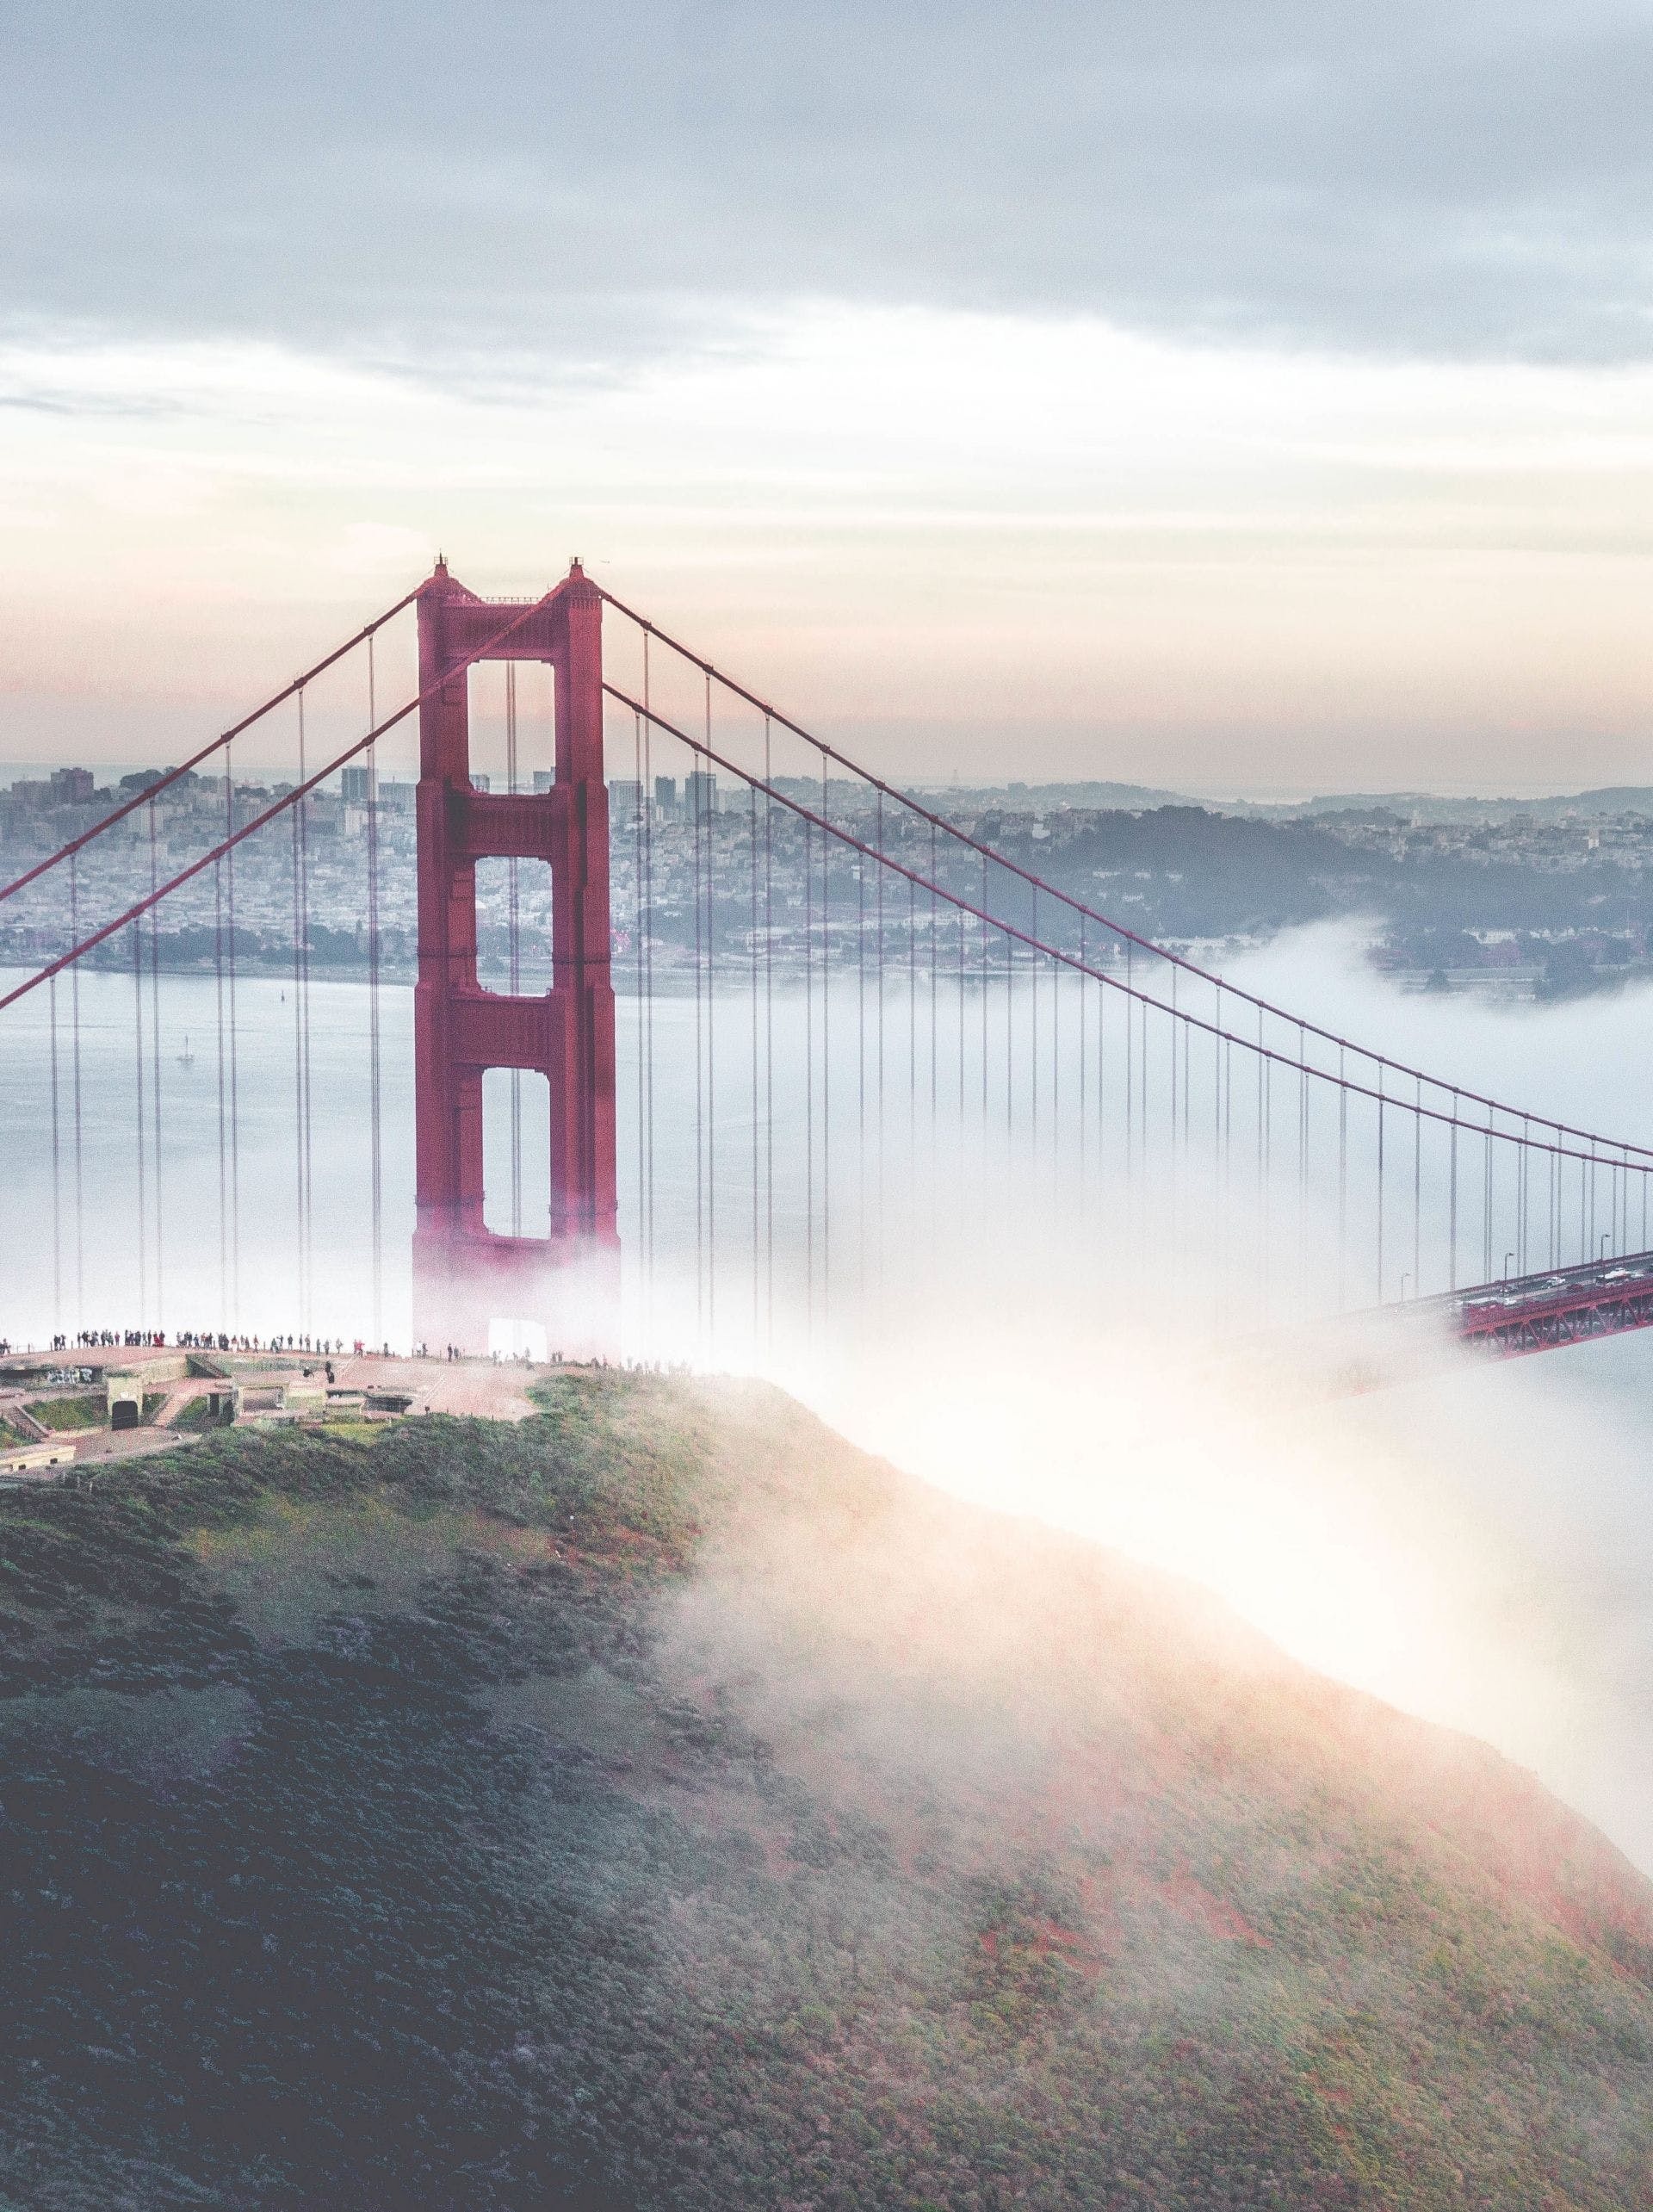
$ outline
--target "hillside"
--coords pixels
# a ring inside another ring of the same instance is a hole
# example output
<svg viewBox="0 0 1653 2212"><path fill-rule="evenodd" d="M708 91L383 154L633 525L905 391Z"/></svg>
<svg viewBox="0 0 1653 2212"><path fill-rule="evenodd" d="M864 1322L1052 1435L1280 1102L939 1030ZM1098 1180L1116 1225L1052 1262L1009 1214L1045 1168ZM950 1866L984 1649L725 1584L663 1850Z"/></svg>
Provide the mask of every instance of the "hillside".
<svg viewBox="0 0 1653 2212"><path fill-rule="evenodd" d="M554 1381L522 1426L430 1419L367 1434L226 1438L102 1476L96 1492L0 1496L1 2208L584 2208L584 2212L1008 2212L1506 2207L1618 2212L1653 2205L1653 1895L1604 1843L1506 1763L1295 1668L1198 1594L1067 1539L949 1502L851 1451L771 1390L604 1374Z"/></svg>

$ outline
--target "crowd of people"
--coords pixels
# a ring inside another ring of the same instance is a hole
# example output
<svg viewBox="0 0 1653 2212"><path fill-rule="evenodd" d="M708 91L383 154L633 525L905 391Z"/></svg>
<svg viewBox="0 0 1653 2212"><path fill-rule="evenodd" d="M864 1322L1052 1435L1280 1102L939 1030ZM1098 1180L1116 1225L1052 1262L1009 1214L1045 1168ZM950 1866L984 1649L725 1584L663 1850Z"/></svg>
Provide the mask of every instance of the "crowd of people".
<svg viewBox="0 0 1653 2212"><path fill-rule="evenodd" d="M170 1348L235 1354L309 1354L326 1360L343 1355L396 1357L387 1341L376 1349L358 1338L347 1344L344 1339L316 1337L305 1334L269 1336L207 1331L186 1331L131 1330L83 1329L71 1337L64 1332L53 1336L50 1350L65 1354L79 1348L161 1350ZM493 1354L494 1364L535 1364L528 1354ZM660 1363L628 1360L619 1364L659 1372L690 1372ZM471 1356L456 1345L443 1346L442 1357L451 1363ZM414 1344L409 1356L428 1359L432 1356L428 1343ZM566 1361L560 1350L548 1354L547 1364L561 1366ZM16 1349L9 1339L0 1339L0 1359ZM604 1357L592 1363L605 1367L612 1363Z"/></svg>
<svg viewBox="0 0 1653 2212"><path fill-rule="evenodd" d="M254 1335L179 1330L169 1338L165 1331L83 1329L71 1338L64 1333L53 1336L51 1349L64 1352L75 1348L120 1348L164 1349L168 1348L221 1353L304 1353L324 1356L343 1355L346 1349L345 1340L300 1335L274 1335L267 1338ZM374 1351L363 1340L356 1339L350 1348L355 1356L368 1355ZM380 1356L392 1356L387 1341L380 1349ZM9 1344L0 1343L0 1354L10 1349Z"/></svg>

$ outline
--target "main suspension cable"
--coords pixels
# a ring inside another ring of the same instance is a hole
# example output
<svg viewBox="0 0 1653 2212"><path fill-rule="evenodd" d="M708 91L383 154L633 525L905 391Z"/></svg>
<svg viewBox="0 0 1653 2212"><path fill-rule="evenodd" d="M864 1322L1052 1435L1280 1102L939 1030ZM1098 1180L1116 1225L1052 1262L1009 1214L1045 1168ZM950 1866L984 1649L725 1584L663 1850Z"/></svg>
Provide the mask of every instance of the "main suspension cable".
<svg viewBox="0 0 1653 2212"><path fill-rule="evenodd" d="M423 595L423 583L350 638L225 731L101 819L93 827L76 837L9 883L0 887L0 904L13 896L54 867L75 855L145 803L198 768L252 726L301 692L305 687L375 634Z"/></svg>
<svg viewBox="0 0 1653 2212"><path fill-rule="evenodd" d="M873 773L833 745L798 724L612 593L598 586L606 603L703 673L709 686L713 681L817 750L824 758L967 848L982 853L1030 888L1091 919L1124 942L1198 980L1296 1027L1299 1018L1102 914L1018 862L986 845L980 838ZM1302 1023L1306 1034L1331 1047L1343 1047L1375 1067L1381 1064L1390 1075L1421 1079L1438 1093L1455 1089L1462 1098L1514 1121L1531 1120L1562 1137L1576 1138L1600 1149L1620 1149L1621 1142L1462 1089L1311 1022ZM1623 1145L1621 1149L1637 1155L1653 1168L1653 1146ZM1513 1141L1514 1131L1499 1131L1501 1141ZM1313 1071L1323 1077L1328 1071L1317 1066Z"/></svg>
<svg viewBox="0 0 1653 2212"><path fill-rule="evenodd" d="M222 840L173 875L156 890L139 899L68 951L0 995L2 1013L98 946L133 925L158 902L172 895L239 845L299 804L331 776L360 756L368 747L440 694L472 665L493 654L509 637L543 610L561 587L557 586L537 600L519 609L502 628L448 667L444 672L323 766L230 832Z"/></svg>

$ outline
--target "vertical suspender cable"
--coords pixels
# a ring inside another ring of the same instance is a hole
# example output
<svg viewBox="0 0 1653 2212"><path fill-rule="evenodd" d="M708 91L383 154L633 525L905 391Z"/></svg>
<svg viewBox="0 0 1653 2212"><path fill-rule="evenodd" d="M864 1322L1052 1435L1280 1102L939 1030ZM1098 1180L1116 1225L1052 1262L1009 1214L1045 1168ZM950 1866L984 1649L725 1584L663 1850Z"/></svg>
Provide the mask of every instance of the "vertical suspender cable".
<svg viewBox="0 0 1653 2212"><path fill-rule="evenodd" d="M1274 1123L1272 1110L1273 1061L1266 1059L1260 1063L1262 1081L1263 1194L1264 1214L1262 1239L1263 1286L1266 1305L1272 1296L1272 1224L1273 1216L1272 1143ZM1260 1040L1263 1032L1264 1020L1260 1009Z"/></svg>
<svg viewBox="0 0 1653 2212"><path fill-rule="evenodd" d="M1179 1032L1181 1025L1178 1007L1179 971L1173 963L1169 969L1169 1016L1167 1021L1167 1040L1169 1047L1169 1133L1168 1172L1169 1249L1175 1252L1179 1233L1180 1205L1179 1104Z"/></svg>
<svg viewBox="0 0 1653 2212"><path fill-rule="evenodd" d="M301 1319L305 1304L304 1282L305 1275L302 1029L300 981L300 887L299 851L299 807L291 809L289 829L291 859L293 1013L294 1181L296 1235L297 1307Z"/></svg>
<svg viewBox="0 0 1653 2212"><path fill-rule="evenodd" d="M384 1341L383 1304L382 1076L381 902L380 898L379 796L375 744L368 747L365 756L368 880L368 953L370 1100L371 1308L372 1341L375 1347ZM368 728L376 728L376 672L374 636L368 639Z"/></svg>
<svg viewBox="0 0 1653 2212"><path fill-rule="evenodd" d="M290 809L291 840L294 1015L295 1187L297 1248L298 1317L300 1334L306 1334L308 1310L305 1122L305 1076L303 994L304 886L300 842L303 802ZM299 695L299 782L305 781L304 702L302 691Z"/></svg>
<svg viewBox="0 0 1653 2212"><path fill-rule="evenodd" d="M913 1206L914 1227L917 1210L913 1204L919 1177L916 1132L918 1087L917 1043L916 886L911 876L907 877L907 1016L908 1128L907 1176L908 1204Z"/></svg>
<svg viewBox="0 0 1653 2212"><path fill-rule="evenodd" d="M1079 1100L1078 1157L1080 1219L1086 1217L1088 1190L1088 1160L1089 1146L1087 1120L1088 1089L1087 997L1088 985L1085 914L1081 912L1079 922L1079 956L1080 966L1078 993L1079 1063L1078 1072Z"/></svg>
<svg viewBox="0 0 1653 2212"><path fill-rule="evenodd" d="M1340 1044L1338 1081L1339 1105L1338 1235L1338 1304L1340 1311L1347 1307L1347 1122L1348 1093L1345 1077L1346 1056L1344 1045Z"/></svg>
<svg viewBox="0 0 1653 2212"><path fill-rule="evenodd" d="M691 881L694 923L695 1057L695 1149L696 1331L700 1357L706 1357L705 1278L705 1227L703 976L702 867L703 785L691 750L687 790L693 798L690 809L691 829Z"/></svg>
<svg viewBox="0 0 1653 2212"><path fill-rule="evenodd" d="M1228 1204L1229 1162L1225 1119L1225 1072L1229 1050L1222 1034L1221 988L1218 985L1211 1041L1213 1100L1211 1198L1212 1239L1210 1246L1214 1328L1220 1333L1226 1328L1229 1309L1229 1270L1231 1243Z"/></svg>
<svg viewBox="0 0 1653 2212"><path fill-rule="evenodd" d="M866 910L867 858L864 854L857 856L857 1202L858 1292L861 1316L865 1315L868 1219L867 1213L867 1090Z"/></svg>
<svg viewBox="0 0 1653 2212"><path fill-rule="evenodd" d="M1630 1178L1631 1168L1628 1145L1621 1148L1621 1159L1619 1169L1621 1193L1620 1252L1629 1251L1631 1233L1630 1220Z"/></svg>
<svg viewBox="0 0 1653 2212"><path fill-rule="evenodd" d="M1040 993L1039 989L1040 963L1036 953L1030 951L1030 1025L1031 1134L1030 1157L1037 1162L1040 1120L1040 1103L1038 1074ZM1038 938L1038 889L1036 883L1031 888L1030 936L1037 942Z"/></svg>
<svg viewBox="0 0 1653 2212"><path fill-rule="evenodd" d="M522 1070L513 1066L510 1071L511 1183L511 1235L519 1238L523 1233ZM513 1001L521 995L520 883L518 859L513 855L506 861L509 991ZM517 662L509 659L505 665L506 784L508 795L514 796L519 788Z"/></svg>
<svg viewBox="0 0 1653 2212"><path fill-rule="evenodd" d="M1139 1101L1142 1168L1145 1182L1149 1174L1150 1101L1149 1003L1145 996L1141 1007L1141 1032L1138 1063L1140 1092ZM1144 1209L1144 1230L1147 1226L1147 1212Z"/></svg>
<svg viewBox="0 0 1653 2212"><path fill-rule="evenodd" d="M1110 1156L1107 1146L1106 1026L1109 992L1106 987L1099 987L1097 997L1097 1041L1096 1056L1098 1131L1096 1152L1096 1171L1100 1211L1105 1219L1108 1210L1107 1178ZM1099 958L1106 962L1105 947Z"/></svg>
<svg viewBox="0 0 1653 2212"><path fill-rule="evenodd" d="M1263 1275L1266 1286L1268 1274L1268 1212L1266 1179L1266 1135L1265 1119L1266 1089L1265 1080L1265 1021L1260 1006L1258 1011L1258 1035L1256 1057L1256 1189Z"/></svg>
<svg viewBox="0 0 1653 2212"><path fill-rule="evenodd" d="M751 1156L752 1354L755 1360L761 1337L761 1204L758 880L758 792L755 783L749 787L749 880L750 899L749 948L751 1054Z"/></svg>
<svg viewBox="0 0 1653 2212"><path fill-rule="evenodd" d="M215 1058L217 1130L219 1280L219 1327L226 1328L229 1317L227 1150L224 980L223 860L214 864Z"/></svg>
<svg viewBox="0 0 1653 2212"><path fill-rule="evenodd" d="M771 762L772 733L770 717L765 714L764 725L765 797L765 1349L772 1355L774 1332L774 1030L773 814Z"/></svg>
<svg viewBox="0 0 1653 2212"><path fill-rule="evenodd" d="M1052 1187L1059 1203L1062 1160L1061 1095L1061 1021L1062 989L1067 971L1060 962L1051 962L1052 991L1051 1032L1052 1043L1051 1117L1052 1139ZM1061 936L1061 917L1052 937Z"/></svg>
<svg viewBox="0 0 1653 2212"><path fill-rule="evenodd" d="M827 760L824 751L821 757L822 792L821 800L821 1073L822 1114L821 1177L821 1274L823 1326L830 1322L831 1271L831 1078L830 1058L831 957L829 864L831 846Z"/></svg>
<svg viewBox="0 0 1653 2212"><path fill-rule="evenodd" d="M159 903L150 907L151 1036L152 1073L152 1121L154 1159L153 1211L155 1242L155 1322L158 1330L165 1326L164 1277L161 1051L159 1004ZM158 830L155 804L152 798L146 808L152 898L158 889Z"/></svg>
<svg viewBox="0 0 1653 2212"><path fill-rule="evenodd" d="M707 1198L707 1323L709 1338L715 1347L716 1321L715 1239L716 1207L715 972L715 908L716 830L714 780L709 760L712 740L711 680L708 672L705 689L705 740L709 756L706 773L707 833L705 871L707 911L707 1095L708 1152Z"/></svg>
<svg viewBox="0 0 1653 2212"><path fill-rule="evenodd" d="M1378 1066L1377 1230L1376 1244L1377 1272L1376 1302L1382 1303L1384 1296L1384 1235L1385 1112L1386 1103L1384 1093L1384 1063L1379 1060Z"/></svg>
<svg viewBox="0 0 1653 2212"><path fill-rule="evenodd" d="M1126 968L1126 994L1124 1001L1125 1031L1125 1158L1127 1220L1131 1211L1130 1199L1135 1187L1136 1135L1135 1124L1135 1050L1134 946L1129 939L1125 949Z"/></svg>
<svg viewBox="0 0 1653 2212"><path fill-rule="evenodd" d="M989 870L987 855L984 851L981 856L981 922L979 934L979 978L981 1015L981 1157L978 1172L986 1172L989 1106L989 1016L987 981L989 970Z"/></svg>
<svg viewBox="0 0 1653 2212"><path fill-rule="evenodd" d="M1006 1083L1005 1172L1004 1187L1007 1203L1013 1203L1016 1157L1015 1106L1015 1055L1014 1026L1017 940L1006 930L1003 934L1005 963L1005 1071Z"/></svg>
<svg viewBox="0 0 1653 2212"><path fill-rule="evenodd" d="M1421 1077L1415 1078L1415 1106L1413 1118L1413 1217L1412 1288L1414 1298L1421 1295L1421 1165L1422 1131Z"/></svg>
<svg viewBox="0 0 1653 2212"><path fill-rule="evenodd" d="M885 1112L885 889L883 794L880 790L875 798L875 840L880 858L875 879L876 900L876 946L875 973L877 1029L875 1141L877 1149L876 1187L879 1311L883 1314L886 1272L885 1187L888 1136Z"/></svg>
<svg viewBox="0 0 1653 2212"><path fill-rule="evenodd" d="M233 847L225 855L226 953L228 1034L230 1168L230 1328L238 1334L240 1327L238 1206L239 1187L238 1119L238 1051L237 991L237 949L235 882L236 857ZM225 748L225 798L227 833L232 834L235 827L232 745Z"/></svg>
<svg viewBox="0 0 1653 2212"><path fill-rule="evenodd" d="M939 1180L937 1138L938 1126L938 912L936 886L938 875L937 829L932 821L930 833L929 951L930 955L930 1167L932 1192L931 1232L932 1265L934 1261L938 1212Z"/></svg>
<svg viewBox="0 0 1653 2212"><path fill-rule="evenodd" d="M634 918L635 979L634 1047L635 1061L637 1178L637 1213L634 1246L641 1256L644 1253L648 1195L648 1163L647 1072L643 1048L643 1031L647 984L647 917L645 852L650 795L645 775L643 722L641 714L634 716L634 770L635 786L634 823Z"/></svg>
<svg viewBox="0 0 1653 2212"><path fill-rule="evenodd" d="M75 1273L77 1333L85 1325L83 1147L79 963L77 960L70 967L71 988L72 1112L74 1139L75 1241ZM71 942L79 944L77 876L77 857L71 853L70 863L70 901Z"/></svg>
<svg viewBox="0 0 1653 2212"><path fill-rule="evenodd" d="M814 1313L815 1184L814 1176L814 1019L813 971L814 952L814 870L813 829L807 816L802 821L804 905L805 1123L805 1307L807 1341L813 1348Z"/></svg>
<svg viewBox="0 0 1653 2212"><path fill-rule="evenodd" d="M140 1329L148 1328L148 1251L146 1150L147 1140L145 1095L145 1065L142 935L141 921L134 920L132 926L133 976L133 980L137 1140L136 1147L139 1273L139 1322Z"/></svg>
<svg viewBox="0 0 1653 2212"><path fill-rule="evenodd" d="M1212 1042L1213 1125L1212 1201L1215 1233L1213 1250L1214 1319L1218 1330L1225 1328L1228 1315L1230 1228L1229 1206L1229 1168L1225 1077L1229 1067L1229 1049L1223 1032L1222 985L1217 986Z"/></svg>
<svg viewBox="0 0 1653 2212"><path fill-rule="evenodd" d="M1623 1256L1631 1250L1631 1174L1632 1171L1626 1147L1620 1147L1620 1159L1614 1162L1613 1172L1619 1192L1618 1218L1615 1224L1615 1256Z"/></svg>
<svg viewBox="0 0 1653 2212"><path fill-rule="evenodd" d="M1310 1094L1306 1057L1306 1032L1300 1022L1298 1044L1299 1095L1298 1222L1298 1297L1302 1298L1306 1278L1309 1241L1309 1206L1310 1138Z"/></svg>
<svg viewBox="0 0 1653 2212"><path fill-rule="evenodd" d="M653 1273L655 1242L654 1172L654 1049L653 1009L653 796L650 702L650 639L646 630L643 635L643 771L647 796L643 852L645 888L644 980L642 1017L643 1032L640 1045L646 1071L645 1101L647 1181L643 1224L640 1231L645 1274L644 1310L646 1335L652 1347L653 1313Z"/></svg>
<svg viewBox="0 0 1653 2212"><path fill-rule="evenodd" d="M955 910L957 997L958 1109L957 1156L963 1166L966 1106L966 1052L965 1019L967 994L966 982L966 934L963 911Z"/></svg>
<svg viewBox="0 0 1653 2212"><path fill-rule="evenodd" d="M907 881L907 1007L908 1132L907 1178L909 1214L908 1227L908 1265L915 1264L919 1249L920 1224L924 1210L919 1204L920 1173L917 1134L918 1106L921 1086L918 1053L918 987L917 936L918 896L916 884L910 876ZM924 1163L922 1180L928 1187L928 1196L933 1200L935 1165L933 1156ZM906 844L906 824L902 825L902 839Z"/></svg>
<svg viewBox="0 0 1653 2212"><path fill-rule="evenodd" d="M314 1288L313 1112L313 1075L310 996L310 917L308 864L308 802L301 800L294 809L299 819L302 923L300 937L303 1069L304 1224L306 1265L302 1323L305 1335L312 1334ZM299 694L300 782L306 778L305 695Z"/></svg>
<svg viewBox="0 0 1653 2212"><path fill-rule="evenodd" d="M300 1333L307 1341L312 1332L314 1289L313 1213L313 1080L310 1003L310 916L308 867L308 801L300 800L293 808L296 837L295 871L298 906L296 943L297 1044L299 1055L300 1251ZM299 779L301 784L307 777L306 694L301 687L297 695Z"/></svg>
<svg viewBox="0 0 1653 2212"><path fill-rule="evenodd" d="M53 1335L62 1335L64 1328L62 1311L63 1273L58 1009L55 975L48 983L48 1013L50 1049L53 1218Z"/></svg>

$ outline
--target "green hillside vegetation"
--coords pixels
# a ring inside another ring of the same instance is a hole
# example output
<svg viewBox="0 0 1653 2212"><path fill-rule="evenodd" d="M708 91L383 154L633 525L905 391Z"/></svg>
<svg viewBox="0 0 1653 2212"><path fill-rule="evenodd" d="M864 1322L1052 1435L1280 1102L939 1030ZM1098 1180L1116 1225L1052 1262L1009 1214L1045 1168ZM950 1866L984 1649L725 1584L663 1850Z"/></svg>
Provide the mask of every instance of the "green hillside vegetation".
<svg viewBox="0 0 1653 2212"><path fill-rule="evenodd" d="M1606 1843L1501 1760L1294 1668L1198 1592L1037 1527L956 1504L853 1452L770 1389L604 1374L559 1379L522 1426L426 1419L361 1436L223 1434L102 1474L97 1490L0 1496L1 2207L570 2208L572 2212L1244 2212L1453 2211L1626 2212L1653 2204L1653 1896Z"/></svg>
<svg viewBox="0 0 1653 2212"><path fill-rule="evenodd" d="M105 1394L102 1392L38 1399L29 1402L28 1410L45 1428L57 1431L73 1431L107 1426L108 1416Z"/></svg>
<svg viewBox="0 0 1653 2212"><path fill-rule="evenodd" d="M204 1392L188 1398L181 1407L171 1425L182 1431L189 1432L206 1429L220 1425L218 1418L212 1411L209 1396Z"/></svg>

